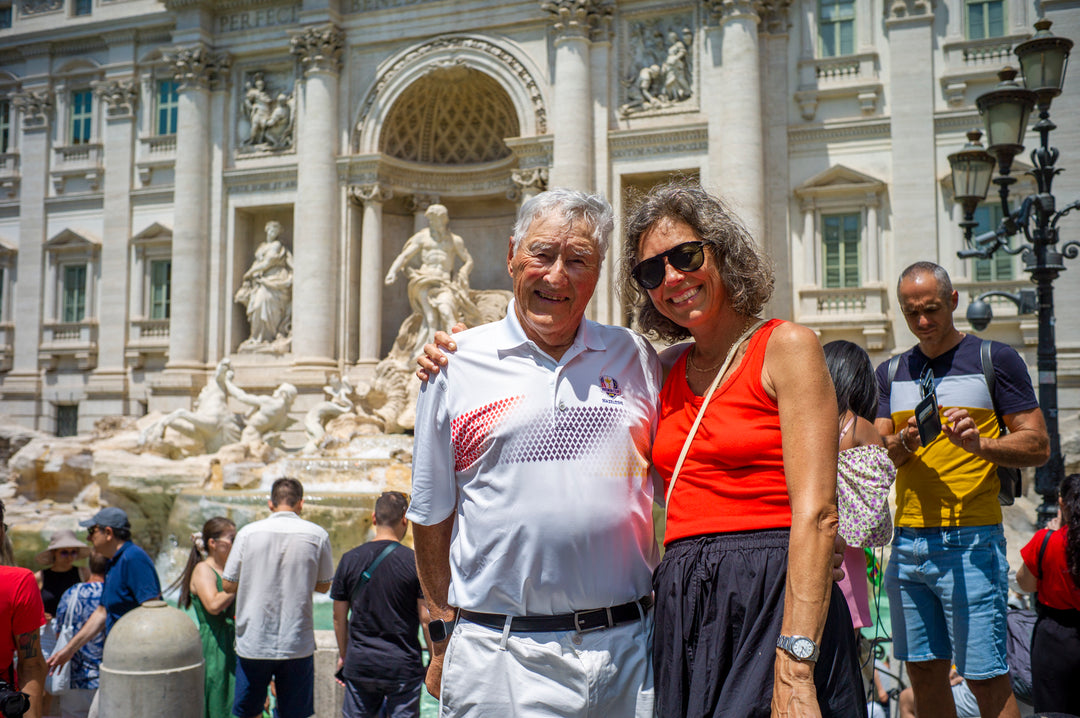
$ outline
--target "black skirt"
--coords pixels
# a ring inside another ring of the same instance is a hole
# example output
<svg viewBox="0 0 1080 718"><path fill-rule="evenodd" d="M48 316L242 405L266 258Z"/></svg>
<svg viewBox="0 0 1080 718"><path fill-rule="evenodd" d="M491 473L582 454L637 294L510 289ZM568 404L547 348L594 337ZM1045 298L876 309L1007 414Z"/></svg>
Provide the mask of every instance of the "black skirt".
<svg viewBox="0 0 1080 718"><path fill-rule="evenodd" d="M776 643L782 625L789 537L788 529L707 535L672 541L654 575L655 606L654 661L657 715L663 718L770 717ZM834 586L814 675L822 717L866 717L866 712L854 630L846 603L840 591Z"/></svg>
<svg viewBox="0 0 1080 718"><path fill-rule="evenodd" d="M1039 616L1034 628L1031 650L1032 697L1036 712L1072 715L1080 715L1080 692L1077 688L1077 682L1080 678L1080 611L1069 611L1049 608L1040 604L1037 608Z"/></svg>

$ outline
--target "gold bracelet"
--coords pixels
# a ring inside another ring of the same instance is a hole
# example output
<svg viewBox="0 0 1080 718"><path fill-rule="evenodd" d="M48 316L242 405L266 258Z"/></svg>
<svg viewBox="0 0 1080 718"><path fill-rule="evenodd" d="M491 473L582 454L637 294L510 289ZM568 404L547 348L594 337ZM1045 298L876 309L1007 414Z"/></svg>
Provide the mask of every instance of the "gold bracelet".
<svg viewBox="0 0 1080 718"><path fill-rule="evenodd" d="M898 435L899 441L904 450L911 454L915 453L915 451L909 448L906 442L906 435L905 433L909 427L905 426L906 427L902 428Z"/></svg>

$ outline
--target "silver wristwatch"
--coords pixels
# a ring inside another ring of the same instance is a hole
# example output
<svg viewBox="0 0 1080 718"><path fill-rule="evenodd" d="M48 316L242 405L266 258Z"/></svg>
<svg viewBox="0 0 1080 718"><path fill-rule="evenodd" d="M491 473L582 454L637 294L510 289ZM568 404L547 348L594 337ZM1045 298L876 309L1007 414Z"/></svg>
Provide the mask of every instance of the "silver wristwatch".
<svg viewBox="0 0 1080 718"><path fill-rule="evenodd" d="M819 655L819 649L816 643L808 637L795 635L791 636L779 635L777 642L777 647L783 650L796 660L804 662L816 662Z"/></svg>

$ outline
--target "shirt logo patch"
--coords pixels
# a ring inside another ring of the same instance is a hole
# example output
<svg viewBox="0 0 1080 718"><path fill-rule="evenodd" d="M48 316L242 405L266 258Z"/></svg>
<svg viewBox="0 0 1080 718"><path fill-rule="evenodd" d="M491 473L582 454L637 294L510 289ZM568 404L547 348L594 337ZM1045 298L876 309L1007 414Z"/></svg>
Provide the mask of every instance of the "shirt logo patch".
<svg viewBox="0 0 1080 718"><path fill-rule="evenodd" d="M601 375L599 381L601 390L610 398L614 398L618 396L622 393L617 381L612 377L605 375Z"/></svg>

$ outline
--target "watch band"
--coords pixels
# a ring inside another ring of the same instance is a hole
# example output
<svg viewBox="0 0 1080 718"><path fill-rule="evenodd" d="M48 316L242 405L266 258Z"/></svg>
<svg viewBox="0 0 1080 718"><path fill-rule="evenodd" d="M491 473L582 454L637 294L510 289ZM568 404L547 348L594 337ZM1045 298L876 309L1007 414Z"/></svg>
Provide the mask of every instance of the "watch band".
<svg viewBox="0 0 1080 718"><path fill-rule="evenodd" d="M801 662L816 662L820 654L820 650L817 644L811 639L805 636L795 635L790 636L780 635L777 640L777 647L783 650L794 659Z"/></svg>

